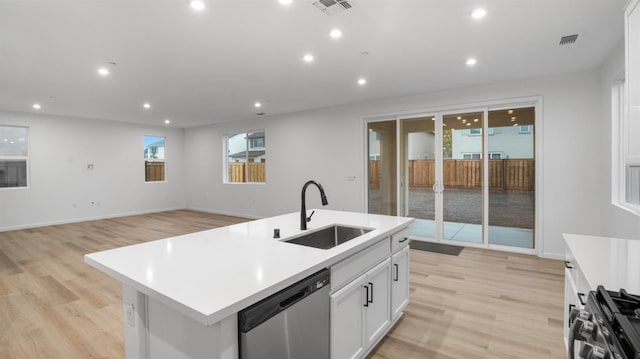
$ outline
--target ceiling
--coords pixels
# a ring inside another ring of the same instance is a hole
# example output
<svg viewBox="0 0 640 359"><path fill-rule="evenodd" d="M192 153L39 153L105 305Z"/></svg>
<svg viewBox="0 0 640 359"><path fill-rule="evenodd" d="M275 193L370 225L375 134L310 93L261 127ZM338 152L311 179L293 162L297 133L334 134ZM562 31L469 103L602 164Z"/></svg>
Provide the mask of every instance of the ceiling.
<svg viewBox="0 0 640 359"><path fill-rule="evenodd" d="M165 119L170 119L172 127L186 127L254 118L258 112L272 115L370 100L402 96L446 89L531 78L598 68L623 39L623 0L350 0L351 9L332 15L326 15L312 5L313 0L295 0L287 7L275 0L205 0L206 10L197 13L183 0L0 0L0 110L103 119L162 126ZM579 39L572 45L559 46L560 37L579 33ZM487 16L479 21L469 15L478 5L487 9ZM334 40L328 35L332 28L342 29L343 37ZM102 77L97 74L97 68L107 65L111 75ZM301 59L307 53L312 53L316 59L308 64ZM478 63L471 67L464 64L468 57L475 57ZM367 85L361 86L355 81L366 77ZM141 107L146 101L152 105L148 110ZM34 102L42 106L38 111L32 108ZM263 107L255 108L254 102L261 102Z"/></svg>

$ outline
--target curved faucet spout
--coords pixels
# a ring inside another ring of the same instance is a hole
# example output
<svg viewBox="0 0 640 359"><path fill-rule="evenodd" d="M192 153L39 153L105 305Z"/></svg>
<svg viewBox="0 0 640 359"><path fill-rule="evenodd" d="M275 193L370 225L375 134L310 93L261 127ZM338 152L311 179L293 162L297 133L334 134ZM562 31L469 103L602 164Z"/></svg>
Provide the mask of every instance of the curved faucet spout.
<svg viewBox="0 0 640 359"><path fill-rule="evenodd" d="M307 228L307 222L312 219L306 215L306 190L309 185L313 184L319 189L321 198L322 205L324 206L328 205L327 197L321 184L317 183L316 181L310 180L305 183L302 189L301 194L301 205L300 220L301 218L300 229L305 231Z"/></svg>

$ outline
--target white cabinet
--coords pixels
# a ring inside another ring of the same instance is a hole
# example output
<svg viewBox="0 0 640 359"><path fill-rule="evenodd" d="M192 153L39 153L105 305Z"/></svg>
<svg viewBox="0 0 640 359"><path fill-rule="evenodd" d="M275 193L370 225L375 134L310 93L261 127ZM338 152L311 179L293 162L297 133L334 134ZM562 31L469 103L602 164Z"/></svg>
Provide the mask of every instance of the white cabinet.
<svg viewBox="0 0 640 359"><path fill-rule="evenodd" d="M330 341L331 345L331 358L359 358L364 352L363 328L364 316L363 305L366 300L363 286L367 275L363 275L350 283L337 292L331 295L330 299L331 327Z"/></svg>
<svg viewBox="0 0 640 359"><path fill-rule="evenodd" d="M402 313L402 312L409 302L409 247L407 244L398 252L392 255L391 262L391 312L392 320L395 321Z"/></svg>
<svg viewBox="0 0 640 359"><path fill-rule="evenodd" d="M390 325L390 260L388 259L369 271L366 276L365 288L365 294L369 294L367 300L368 304L363 306L365 313L365 342L367 347L373 346L381 336L385 334L386 330Z"/></svg>
<svg viewBox="0 0 640 359"><path fill-rule="evenodd" d="M331 295L331 358L358 358L363 356L377 341L386 331L390 325L390 259L388 258L338 291Z"/></svg>

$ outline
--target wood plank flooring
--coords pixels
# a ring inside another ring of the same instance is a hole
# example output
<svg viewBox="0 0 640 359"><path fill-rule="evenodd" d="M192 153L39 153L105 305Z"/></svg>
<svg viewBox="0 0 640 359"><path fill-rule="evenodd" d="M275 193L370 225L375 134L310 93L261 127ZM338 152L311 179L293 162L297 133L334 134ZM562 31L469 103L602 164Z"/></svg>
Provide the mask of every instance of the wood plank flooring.
<svg viewBox="0 0 640 359"><path fill-rule="evenodd" d="M459 257L416 250L410 251L410 302L403 317L393 330L383 339L369 359L397 358L408 359L436 358L440 359L459 358L487 359L492 358L566 358L563 339L564 271L562 262L524 255L470 248L464 248Z"/></svg>
<svg viewBox="0 0 640 359"><path fill-rule="evenodd" d="M0 358L120 358L124 357L121 289L118 282L84 263L83 254L242 222L246 219L189 211L172 211L160 213L7 232L0 232ZM521 255L467 248L457 257L411 250L411 301L402 320L378 346L369 358L565 358L562 340L563 270L562 262Z"/></svg>

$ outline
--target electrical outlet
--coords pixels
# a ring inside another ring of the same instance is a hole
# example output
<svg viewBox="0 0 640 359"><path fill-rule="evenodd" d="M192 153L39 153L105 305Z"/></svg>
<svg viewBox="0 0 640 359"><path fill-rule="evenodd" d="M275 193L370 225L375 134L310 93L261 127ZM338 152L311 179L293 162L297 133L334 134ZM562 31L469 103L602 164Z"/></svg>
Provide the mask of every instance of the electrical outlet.
<svg viewBox="0 0 640 359"><path fill-rule="evenodd" d="M125 304L125 308L126 312L125 314L126 320L127 325L130 327L135 327L135 311L134 304L132 303L130 304Z"/></svg>

